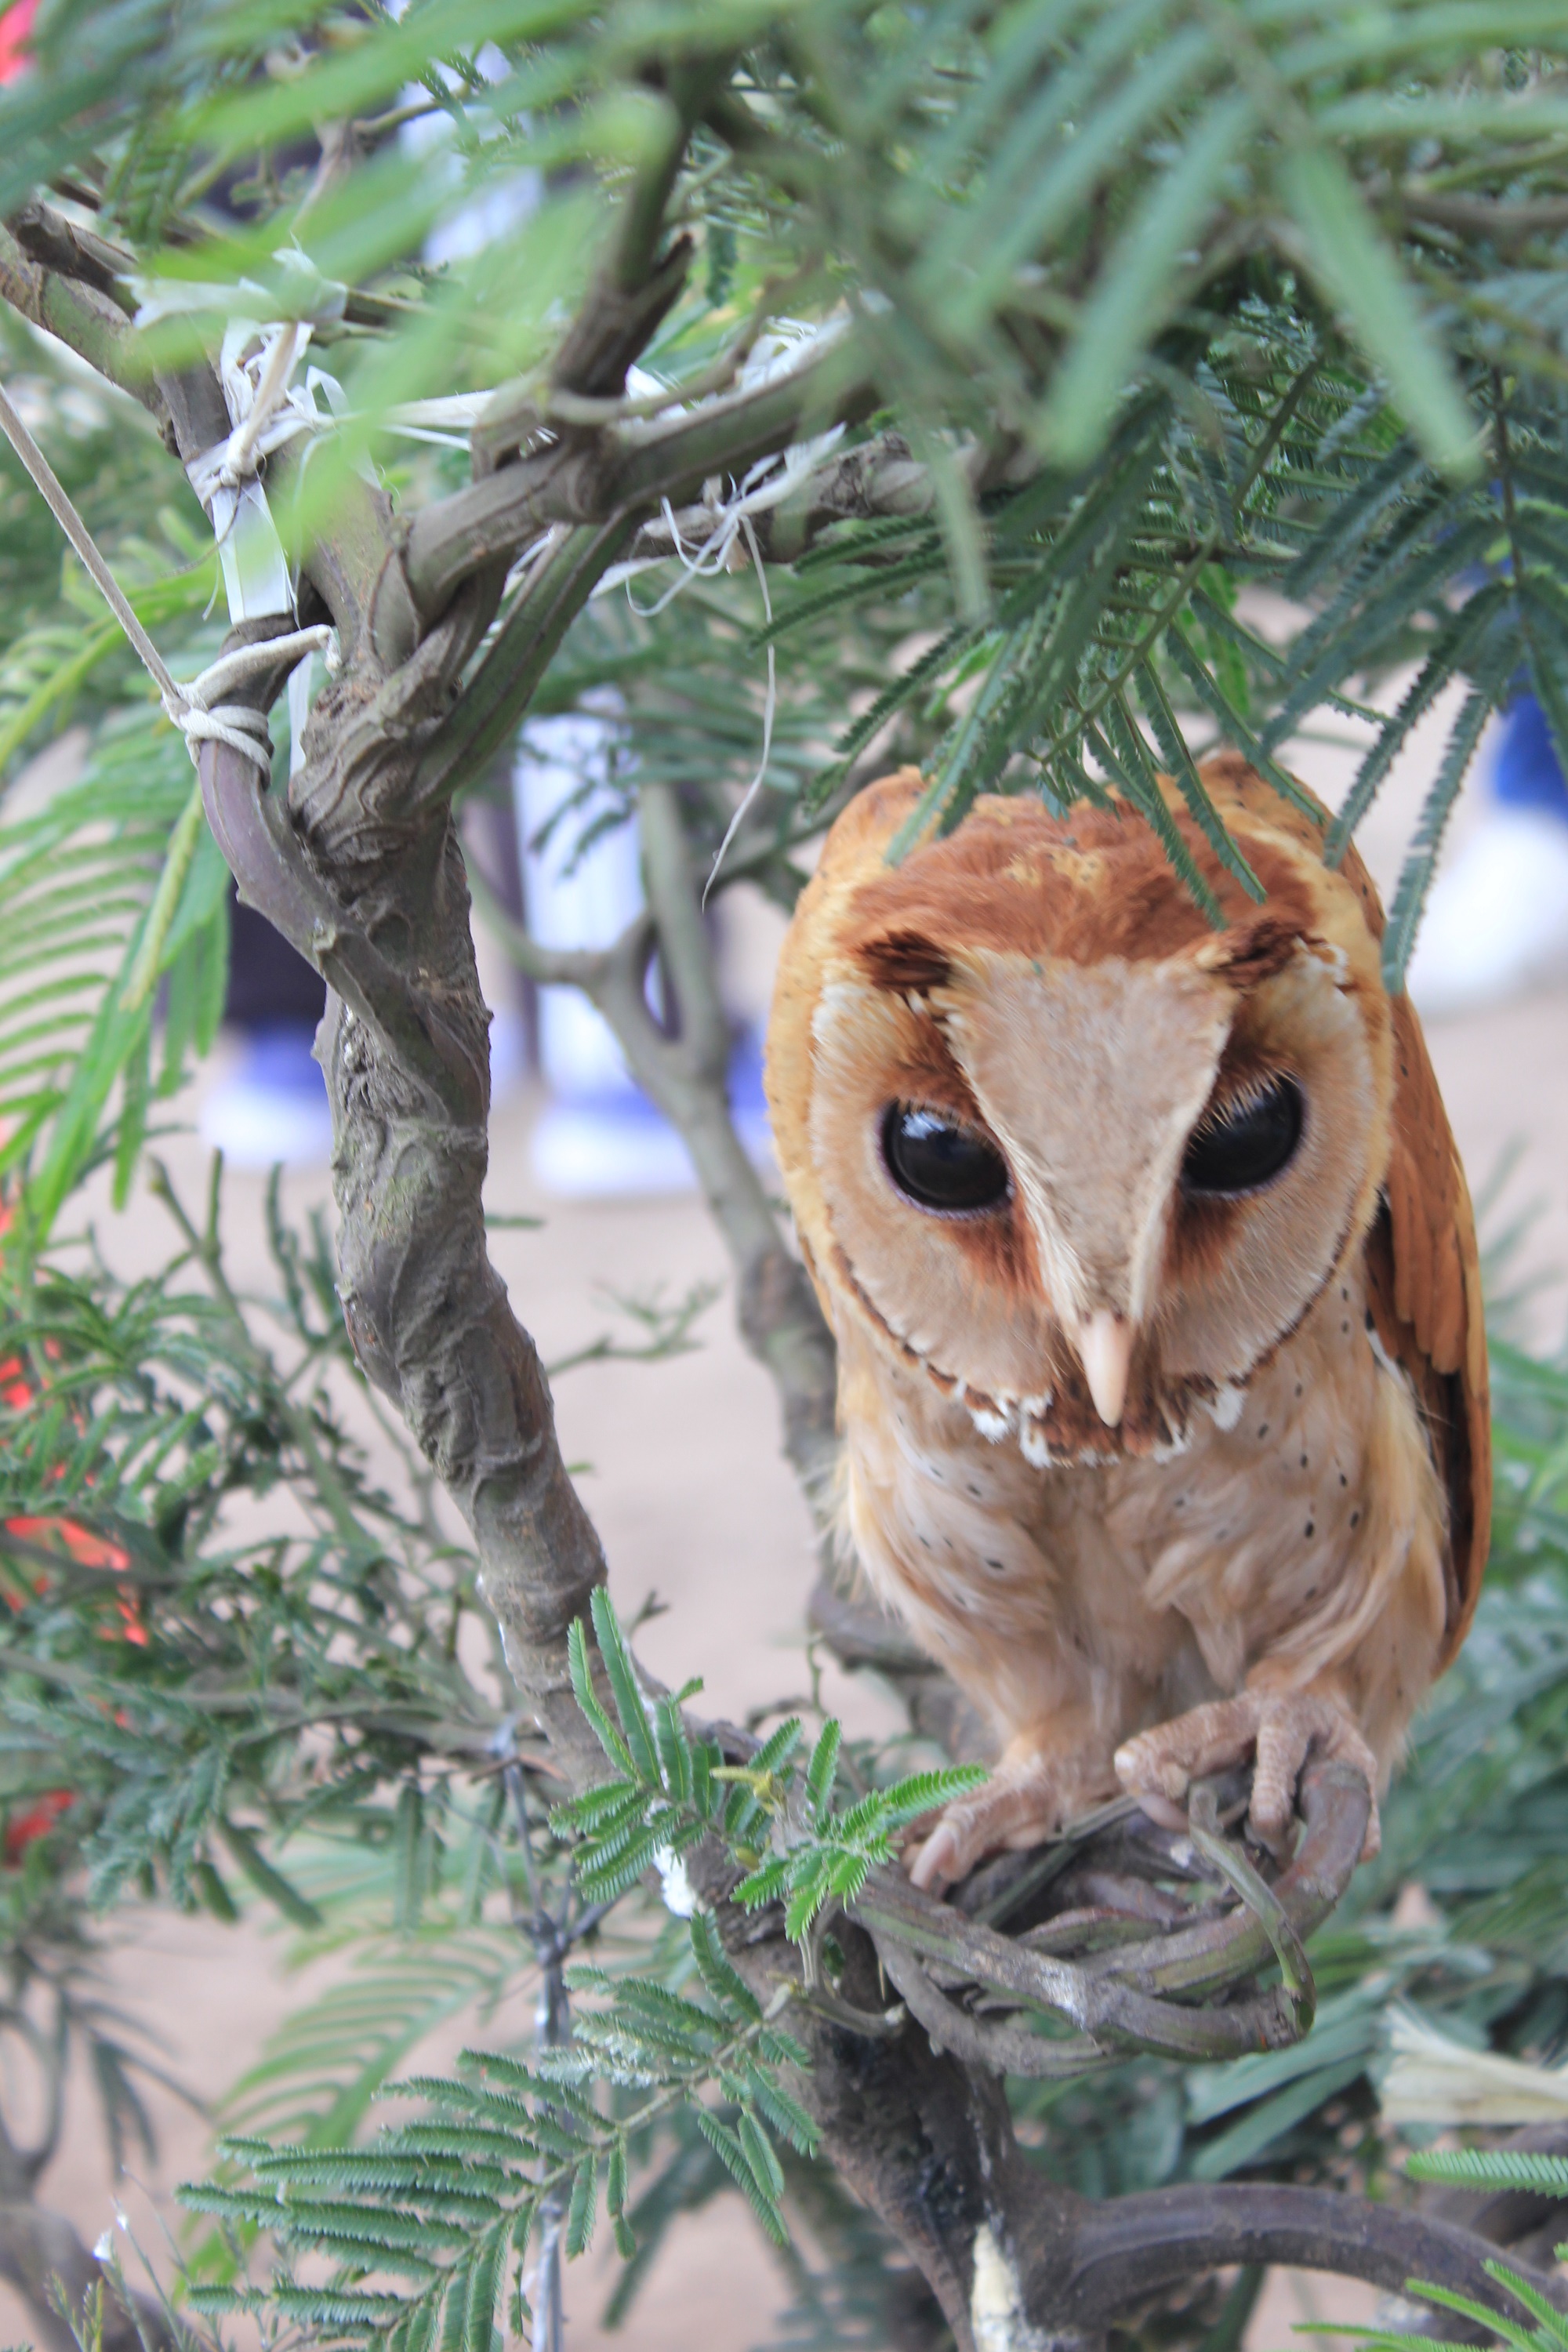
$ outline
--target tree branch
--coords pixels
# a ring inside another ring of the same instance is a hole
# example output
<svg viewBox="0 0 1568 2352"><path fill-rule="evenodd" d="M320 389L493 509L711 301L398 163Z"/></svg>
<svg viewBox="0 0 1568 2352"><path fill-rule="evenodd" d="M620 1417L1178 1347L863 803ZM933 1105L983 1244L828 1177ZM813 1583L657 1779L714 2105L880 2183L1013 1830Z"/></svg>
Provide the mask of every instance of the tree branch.
<svg viewBox="0 0 1568 2352"><path fill-rule="evenodd" d="M1413 2278L1496 2305L1501 2293L1484 2267L1496 2257L1496 2245L1467 2229L1341 2191L1285 2184L1189 2184L1094 2203L1079 2215L1070 2259L1062 2264L1058 2235L1047 2222L1039 2252L1020 2240L1020 2270L1029 2312L1090 2335L1147 2298L1206 2272L1240 2262L1309 2268L1362 2279L1390 2293L1401 2293ZM1559 2309L1568 2308L1568 2281L1531 2272L1529 2282ZM1466 2330L1464 2340L1479 2340L1479 2331Z"/></svg>
<svg viewBox="0 0 1568 2352"><path fill-rule="evenodd" d="M784 376L706 403L691 415L651 421L634 419L588 434L568 433L544 448L422 509L409 529L404 562L410 591L420 612L433 618L470 572L496 561L510 562L552 523L587 524L685 497L710 475L740 474L754 462L836 423L854 422L875 406L876 386L845 335Z"/></svg>
<svg viewBox="0 0 1568 2352"><path fill-rule="evenodd" d="M0 297L23 318L57 337L113 385L130 394L151 412L167 440L174 430L171 410L162 386L134 362L134 339L119 309L100 293L72 284L67 278L32 259L9 228L0 224Z"/></svg>
<svg viewBox="0 0 1568 2352"><path fill-rule="evenodd" d="M690 236L679 235L661 257L668 203L702 109L729 76L729 58L701 58L669 71L666 133L636 173L622 203L616 230L592 292L556 351L550 370L551 391L592 400L618 394L624 390L626 373L682 292L694 247ZM526 383L498 395L471 437L475 476L489 474L542 424L532 384Z"/></svg>
<svg viewBox="0 0 1568 2352"><path fill-rule="evenodd" d="M25 2299L46 2352L79 2352L76 2337L56 2303L52 2290L57 2287L73 2312L80 2313L89 2295L100 2285L105 2289L100 2352L177 2352L177 2341L161 2307L144 2295L135 2295L135 2315L125 2310L117 2289L67 2218L24 2197L0 2199L0 2273Z"/></svg>
<svg viewBox="0 0 1568 2352"><path fill-rule="evenodd" d="M610 956L616 950L563 950L545 947L510 916L473 863L468 864L468 885L473 903L488 929L519 971L537 986L574 986L592 998L606 980ZM642 943L636 951L645 965L649 945L646 939L648 919L639 915L634 928Z"/></svg>
<svg viewBox="0 0 1568 2352"><path fill-rule="evenodd" d="M721 998L707 928L692 876L690 852L676 793L668 782L651 781L644 784L638 795L640 842L649 902L656 918L663 974L672 987L682 1058L694 1076L721 1089L727 1076L731 1040L729 1026Z"/></svg>
<svg viewBox="0 0 1568 2352"><path fill-rule="evenodd" d="M39 199L23 205L6 226L30 258L43 268L88 288L106 299L127 318L133 316L138 305L129 283L136 266L134 257L91 232L83 230Z"/></svg>
<svg viewBox="0 0 1568 2352"><path fill-rule="evenodd" d="M831 526L841 521L934 515L937 497L930 468L913 457L903 434L892 428L824 461L778 506L760 509L750 519L763 561L793 563ZM632 560L658 559L676 553L676 532L687 544L700 543L713 525L713 509L700 503L653 515L642 523L628 552Z"/></svg>
<svg viewBox="0 0 1568 2352"><path fill-rule="evenodd" d="M618 513L604 522L566 531L538 561L457 704L433 735L417 771L416 790L423 798L450 797L464 781L481 772L515 730L574 617L581 611L607 568L623 552L633 528L631 517Z"/></svg>
<svg viewBox="0 0 1568 2352"><path fill-rule="evenodd" d="M1342 1898L1359 1860L1372 1801L1364 1780L1349 1768L1316 1759L1302 1778L1301 1804L1305 1825L1298 1854L1272 1890L1254 1878L1247 1898L1161 1934L1144 1927L1144 1939L1087 1952L1074 1943L1071 1911L1063 1929L1036 1948L923 1895L891 1868L874 1874L857 1902L856 1916L871 1933L887 1972L933 2039L971 2063L1027 2077L1081 2073L1129 2048L1214 2061L1294 2043L1310 2025L1315 1996L1300 1946ZM1141 1876L1205 1879L1227 1849L1196 1827L1197 1856L1186 1842L1186 1858L1166 1842L1130 1857ZM1042 2040L1021 2020L996 2021L997 1993L1004 2006L1053 2011L1078 2030L1067 2040ZM986 2015L974 2014L947 1989L976 1984L989 1996ZM1245 1990L1279 1952L1286 1981L1258 1993Z"/></svg>
<svg viewBox="0 0 1568 2352"><path fill-rule="evenodd" d="M726 1084L729 1038L712 973L711 958L678 802L668 786L646 785L641 795L644 854L651 913L681 1015L682 1031L672 1038L659 1032L648 1013L644 988L646 959L617 951L592 997L613 1029L638 1081L683 1137L736 1273L740 1328L750 1349L772 1374L783 1411L786 1453L802 1482L820 1528L826 1527L829 1480L837 1454L834 1423L837 1383L835 1348L803 1269L786 1250L774 1213L730 1117Z"/></svg>
<svg viewBox="0 0 1568 2352"><path fill-rule="evenodd" d="M1553 236L1568 226L1568 199L1558 197L1530 198L1510 202L1476 195L1408 187L1399 193L1403 209L1412 220L1426 222L1475 243L1489 242L1508 252L1535 236Z"/></svg>

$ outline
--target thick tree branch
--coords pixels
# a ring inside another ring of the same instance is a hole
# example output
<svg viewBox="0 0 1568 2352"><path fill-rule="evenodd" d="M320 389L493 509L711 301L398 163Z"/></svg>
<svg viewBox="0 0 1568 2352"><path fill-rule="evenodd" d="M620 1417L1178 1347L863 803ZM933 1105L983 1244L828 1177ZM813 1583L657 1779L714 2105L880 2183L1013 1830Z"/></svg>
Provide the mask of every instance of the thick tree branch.
<svg viewBox="0 0 1568 2352"><path fill-rule="evenodd" d="M31 257L9 227L0 224L0 297L23 318L57 337L110 383L131 394L153 415L166 438L174 428L169 402L149 371L135 365L133 336L118 307L101 294L79 285Z"/></svg>
<svg viewBox="0 0 1568 2352"><path fill-rule="evenodd" d="M693 415L648 422L636 419L587 435L572 434L423 509L410 527L404 559L409 589L420 612L431 617L439 613L462 580L484 564L511 561L553 523L587 524L687 497L711 475L740 474L757 460L837 423L851 422L871 412L876 386L847 335L819 350L789 373L706 404Z"/></svg>
<svg viewBox="0 0 1568 2352"><path fill-rule="evenodd" d="M139 306L129 284L136 267L134 256L90 232L80 229L64 215L38 199L23 205L6 226L30 258L43 268L103 296L129 319Z"/></svg>
<svg viewBox="0 0 1568 2352"><path fill-rule="evenodd" d="M1204 2273L1237 2263L1282 2264L1359 2278L1394 2294L1416 2278L1497 2305L1501 2293L1484 2269L1497 2247L1474 2232L1425 2215L1335 2190L1276 2184L1193 2184L1092 2204L1079 2215L1069 2260L1063 2266L1055 2220L1046 2225L1039 2252L1020 2239L1020 2273L1027 2311L1051 2323L1093 2335L1140 2302ZM1568 2283L1534 2272L1530 2282L1559 2309L1568 2308Z"/></svg>

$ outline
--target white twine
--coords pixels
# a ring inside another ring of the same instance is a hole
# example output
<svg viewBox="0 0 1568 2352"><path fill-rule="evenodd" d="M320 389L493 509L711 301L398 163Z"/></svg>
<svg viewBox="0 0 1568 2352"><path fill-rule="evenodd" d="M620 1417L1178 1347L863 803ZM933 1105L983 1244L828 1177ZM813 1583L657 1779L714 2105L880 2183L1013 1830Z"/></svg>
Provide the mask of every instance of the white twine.
<svg viewBox="0 0 1568 2352"><path fill-rule="evenodd" d="M220 741L256 765L266 779L270 777L271 751L264 715L249 707L222 700L243 679L276 667L280 659L319 651L334 666L335 633L323 624L230 652L187 683L175 680L128 600L72 502L5 391L0 386L0 425L160 692L163 709L183 735L194 764L198 762L201 741Z"/></svg>
<svg viewBox="0 0 1568 2352"><path fill-rule="evenodd" d="M766 622L772 624L771 594L752 518L783 504L841 440L846 428L838 425L821 435L756 461L728 497L706 501L713 523L696 552L689 551L668 498L661 499L661 514L680 573L650 607L637 606L629 584L640 572L670 561L669 555L647 556L610 567L593 591L596 597L624 583L633 610L642 617L654 617L694 582L729 569L738 540L743 538L758 577ZM749 389L795 369L807 345L824 346L842 334L847 321L838 318L820 326L783 320L774 333L761 339L737 379L741 390ZM771 642L767 646L763 742L760 764L742 793L721 843L703 889L701 903L705 908L723 860L767 775L776 709L776 652Z"/></svg>
<svg viewBox="0 0 1568 2352"><path fill-rule="evenodd" d="M200 741L220 741L252 761L268 781L271 773L271 746L265 714L249 706L215 700L248 677L265 673L290 656L294 665L304 664L311 655L321 654L331 672L338 667L336 634L328 625L315 625L226 654L194 679L175 687L175 700L163 694L163 708L184 738L194 763L198 761Z"/></svg>
<svg viewBox="0 0 1568 2352"><path fill-rule="evenodd" d="M704 909L723 860L764 780L769 763L776 703L776 660L774 645L770 641L766 649L767 681L764 700L763 745L760 764L735 810L716 853L700 900ZM773 614L765 571L750 515L743 515L740 520L757 573L767 622L771 628Z"/></svg>

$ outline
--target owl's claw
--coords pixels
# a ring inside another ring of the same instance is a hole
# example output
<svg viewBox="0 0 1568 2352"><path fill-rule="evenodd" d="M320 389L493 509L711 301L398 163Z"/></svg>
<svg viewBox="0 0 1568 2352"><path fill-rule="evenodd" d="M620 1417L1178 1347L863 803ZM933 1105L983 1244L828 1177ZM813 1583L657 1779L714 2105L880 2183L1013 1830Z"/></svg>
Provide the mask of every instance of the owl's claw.
<svg viewBox="0 0 1568 2352"><path fill-rule="evenodd" d="M1047 1838L1074 1809L1074 1800L1081 1794L1080 1776L1060 1754L1032 1749L1004 1756L982 1788L947 1806L928 1835L907 1848L903 1858L911 1882L921 1889L938 1894L964 1878L979 1861L1000 1849L1026 1849Z"/></svg>
<svg viewBox="0 0 1568 2352"><path fill-rule="evenodd" d="M1375 1758L1353 1721L1336 1699L1310 1692L1248 1692L1203 1706L1124 1742L1113 1759L1122 1788L1138 1798L1153 1817L1172 1826L1182 1824L1181 1806L1192 1781L1255 1758L1248 1832L1258 1843L1276 1850L1286 1842L1294 1814L1297 1782L1314 1746L1325 1756L1348 1763L1365 1778L1373 1801L1361 1859L1371 1860L1381 1849L1381 1831L1376 1795L1379 1776Z"/></svg>

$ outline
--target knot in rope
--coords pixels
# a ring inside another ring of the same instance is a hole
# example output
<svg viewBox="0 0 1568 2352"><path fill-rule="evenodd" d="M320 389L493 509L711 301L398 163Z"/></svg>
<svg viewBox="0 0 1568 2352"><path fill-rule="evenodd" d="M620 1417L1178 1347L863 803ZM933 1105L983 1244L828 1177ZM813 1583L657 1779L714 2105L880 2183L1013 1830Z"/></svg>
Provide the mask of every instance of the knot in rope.
<svg viewBox="0 0 1568 2352"><path fill-rule="evenodd" d="M211 710L188 687L178 699L166 694L161 698L165 714L181 731L194 763L199 762L199 743L207 740L221 742L255 763L265 778L271 778L272 745L264 715L247 706L228 704Z"/></svg>
<svg viewBox="0 0 1568 2352"><path fill-rule="evenodd" d="M230 651L189 682L170 681L160 695L164 712L183 735L194 764L198 764L202 741L221 742L257 766L265 783L271 776L272 747L265 715L250 706L222 698L245 678L275 668L281 661L294 664L312 653L321 654L331 673L340 666L335 632L327 625L317 625Z"/></svg>

